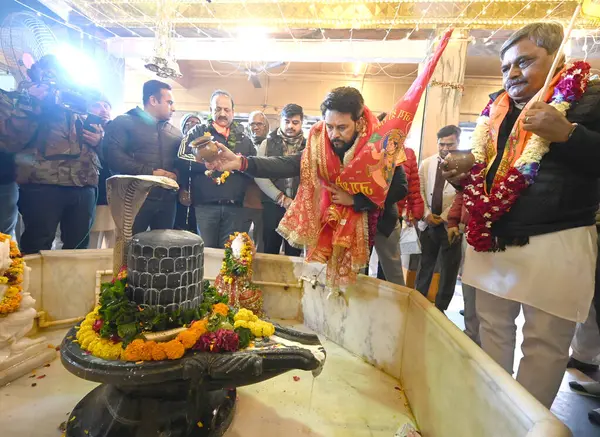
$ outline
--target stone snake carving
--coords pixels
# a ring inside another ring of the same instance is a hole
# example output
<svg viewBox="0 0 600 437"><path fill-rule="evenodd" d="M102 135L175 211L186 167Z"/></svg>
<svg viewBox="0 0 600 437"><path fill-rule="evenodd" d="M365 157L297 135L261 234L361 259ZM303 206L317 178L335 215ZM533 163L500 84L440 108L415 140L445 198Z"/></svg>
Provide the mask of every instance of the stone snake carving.
<svg viewBox="0 0 600 437"><path fill-rule="evenodd" d="M115 277L123 265L126 265L127 247L133 236L133 226L135 218L146 199L151 189L157 187L176 190L180 187L174 180L166 177L141 175L136 176L130 175L118 175L107 178L107 198L110 211L116 226L116 239L113 257L113 272Z"/></svg>

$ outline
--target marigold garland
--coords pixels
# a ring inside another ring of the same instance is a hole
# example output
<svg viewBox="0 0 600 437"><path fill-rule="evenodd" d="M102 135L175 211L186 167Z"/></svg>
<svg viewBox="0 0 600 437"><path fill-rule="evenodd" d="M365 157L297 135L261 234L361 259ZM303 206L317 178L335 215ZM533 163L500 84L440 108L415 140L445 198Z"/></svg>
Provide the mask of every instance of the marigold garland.
<svg viewBox="0 0 600 437"><path fill-rule="evenodd" d="M217 177L213 177L214 171L215 170L205 170L205 175L218 185L224 184L231 173L228 171L224 171L221 175Z"/></svg>
<svg viewBox="0 0 600 437"><path fill-rule="evenodd" d="M0 278L0 285L8 286L4 296L0 302L0 315L9 314L18 310L22 299L22 287L25 264L18 246L9 235L0 233L0 242L9 241L10 247L10 253L11 263L9 267Z"/></svg>
<svg viewBox="0 0 600 437"><path fill-rule="evenodd" d="M97 357L108 360L121 360L137 362L142 361L155 361L180 359L189 349L213 352L230 352L238 350L241 345L238 329L246 328L256 337L270 336L274 334L275 328L273 324L261 320L249 310L242 309L234 316L235 330L220 328L212 332L208 331L209 325L209 319L215 316L220 317L227 310L225 317L229 315L229 306L220 303L213 306L212 317L193 322L188 329L178 334L176 338L167 342L146 341L142 339L135 339L124 348L122 342L103 338L99 334L102 325L98 307L88 314L79 327L76 336L81 348Z"/></svg>
<svg viewBox="0 0 600 437"><path fill-rule="evenodd" d="M511 209L523 190L534 183L543 157L549 151L550 142L534 134L529 138L521 155L503 177L494 182L492 187L486 191L486 178L488 163L487 147L494 147L490 129L490 111L494 102L492 98L481 113L472 140L475 163L471 170L464 187L464 203L470 216L467 226L467 241L477 251L481 252L498 250L497 244L492 234L492 225ZM576 62L564 71L558 83L556 84L550 105L559 111L562 115L566 115L572 104L584 95L590 76L590 65L584 62ZM516 141L512 132L508 139L509 143Z"/></svg>

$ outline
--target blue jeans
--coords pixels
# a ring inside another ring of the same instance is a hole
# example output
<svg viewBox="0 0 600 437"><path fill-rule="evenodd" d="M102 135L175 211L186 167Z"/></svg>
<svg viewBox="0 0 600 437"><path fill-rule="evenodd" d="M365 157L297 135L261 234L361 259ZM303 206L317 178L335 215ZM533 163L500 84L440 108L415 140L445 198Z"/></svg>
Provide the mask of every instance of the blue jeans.
<svg viewBox="0 0 600 437"><path fill-rule="evenodd" d="M243 223L246 217L243 207L231 205L221 205L203 204L195 206L196 218L198 226L198 232L204 242L205 247L218 248L223 248L232 233L243 231Z"/></svg>
<svg viewBox="0 0 600 437"><path fill-rule="evenodd" d="M90 231L95 213L97 193L97 188L92 186L80 187L37 184L22 184L20 188L18 206L22 216L25 229L20 241L21 251L25 254L37 253L41 250L50 250L59 224L63 243L63 249L83 249L88 247Z"/></svg>
<svg viewBox="0 0 600 437"><path fill-rule="evenodd" d="M0 232L11 236L15 239L15 230L18 219L18 209L17 204L19 196L18 185L14 182L12 183L0 185Z"/></svg>

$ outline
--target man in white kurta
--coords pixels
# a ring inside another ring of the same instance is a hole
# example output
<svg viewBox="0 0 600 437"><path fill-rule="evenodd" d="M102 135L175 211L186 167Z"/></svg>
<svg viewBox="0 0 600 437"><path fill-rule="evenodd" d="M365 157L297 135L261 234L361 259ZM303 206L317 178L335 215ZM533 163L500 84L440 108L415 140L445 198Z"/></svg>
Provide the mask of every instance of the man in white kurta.
<svg viewBox="0 0 600 437"><path fill-rule="evenodd" d="M527 111L523 128L551 142L550 150L542 159L535 183L524 190L511 209L492 226L492 235L502 242L498 252L477 252L471 247L467 250L462 280L477 289L476 301L482 348L512 375L516 334L515 320L522 309L524 318L522 356L516 379L545 406L550 407L559 388L569 357L569 348L577 322L586 321L593 294L597 251L594 213L597 205L600 150L600 98L600 87L592 81L583 97L564 115L546 103L535 103ZM510 98L510 108L500 127L495 146L499 157L524 105L540 91L562 39L562 26L537 23L525 27L511 36L501 50L504 87ZM494 160L487 172L496 172L499 164Z"/></svg>

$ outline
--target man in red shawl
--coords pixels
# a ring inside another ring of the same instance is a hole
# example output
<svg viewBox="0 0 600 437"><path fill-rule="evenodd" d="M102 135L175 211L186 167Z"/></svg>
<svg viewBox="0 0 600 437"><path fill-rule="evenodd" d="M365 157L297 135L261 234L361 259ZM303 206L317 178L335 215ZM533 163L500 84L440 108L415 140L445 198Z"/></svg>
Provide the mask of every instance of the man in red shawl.
<svg viewBox="0 0 600 437"><path fill-rule="evenodd" d="M270 178L291 177L301 175L301 183L297 196L280 223L278 230L294 247L308 247L307 260L328 264L328 283L335 286L352 282L360 268L367 264L370 247L376 230L389 238L398 220L397 202L405 197L407 190L405 173L402 167L393 163L393 176L382 210L370 198L376 190L377 182L343 182L341 176L344 170L350 167L367 145L378 122L369 109L365 107L363 98L359 91L350 87L341 87L333 90L327 95L321 106L324 121L317 124L311 131L308 139L307 152L285 157L260 158L254 157L247 159L220 145L221 152L216 166L221 170L243 171L255 177ZM382 177L381 185L388 185L384 174L386 163L378 156L374 166L366 166L365 172L370 173L372 178ZM388 149L400 163L404 160L398 156L401 138L393 133L388 142Z"/></svg>
<svg viewBox="0 0 600 437"><path fill-rule="evenodd" d="M327 286L336 287L354 282L358 271L367 266L370 246L380 223L379 216L388 216L393 223L392 232L398 217L396 204L406 193L405 173L400 164L405 161L404 144L421 97L453 32L449 31L443 37L431 59L403 97L383 121L379 122L366 106L359 91L348 86L332 90L321 105L321 111L324 119L313 126L308 137L307 146L301 154L284 157L245 158L237 155L219 143L219 154L213 163L206 165L220 170L243 171L255 177L266 178L301 177L298 193L279 225L278 231L293 246L307 248L307 260L327 264Z"/></svg>

